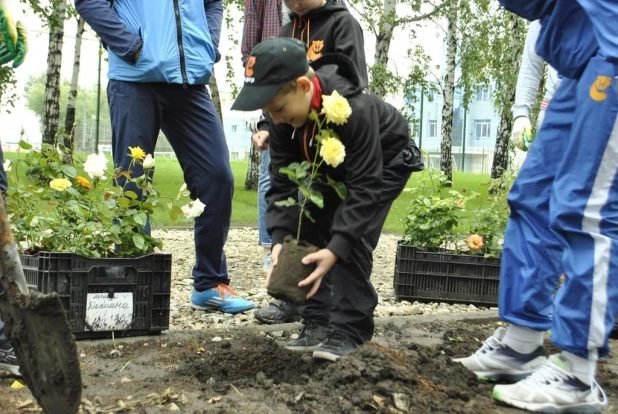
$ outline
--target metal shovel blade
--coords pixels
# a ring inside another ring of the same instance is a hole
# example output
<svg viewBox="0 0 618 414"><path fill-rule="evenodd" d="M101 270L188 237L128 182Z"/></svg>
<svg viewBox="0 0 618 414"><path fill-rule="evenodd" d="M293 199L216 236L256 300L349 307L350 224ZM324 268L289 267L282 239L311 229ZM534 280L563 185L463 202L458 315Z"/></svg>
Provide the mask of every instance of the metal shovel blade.
<svg viewBox="0 0 618 414"><path fill-rule="evenodd" d="M77 349L63 306L57 294L43 294L29 292L17 250L12 237L2 197L0 197L0 264L2 268L2 280L5 290L0 295L0 312L5 323L6 331L18 358L23 379L45 413L54 414L73 414L78 412L81 399L82 382Z"/></svg>

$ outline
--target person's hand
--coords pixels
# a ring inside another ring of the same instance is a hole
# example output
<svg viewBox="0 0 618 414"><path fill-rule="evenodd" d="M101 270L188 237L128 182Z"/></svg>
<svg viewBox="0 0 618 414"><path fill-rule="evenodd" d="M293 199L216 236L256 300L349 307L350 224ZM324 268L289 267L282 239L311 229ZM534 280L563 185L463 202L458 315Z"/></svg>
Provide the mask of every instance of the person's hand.
<svg viewBox="0 0 618 414"><path fill-rule="evenodd" d="M273 244L271 251L271 265L266 277L266 281L265 283L267 288L269 285L270 279L275 267L277 266L278 258L278 256L281 250L282 246L283 245L279 243L274 245Z"/></svg>
<svg viewBox="0 0 618 414"><path fill-rule="evenodd" d="M21 22L17 22L17 24L13 25L12 19L4 4L0 3L0 65L13 61L13 68L19 67L23 62L27 53L28 48L27 41L27 34Z"/></svg>
<svg viewBox="0 0 618 414"><path fill-rule="evenodd" d="M520 116L514 120L513 127L511 135L511 140L515 143L516 147L523 151L527 151L532 143L533 139L531 132L531 126L529 118L524 116Z"/></svg>
<svg viewBox="0 0 618 414"><path fill-rule="evenodd" d="M316 264L316 269L305 279L299 282L298 286L301 287L307 286L313 284L312 288L308 293L306 297L308 299L314 295L319 289L322 279L335 264L338 258L335 253L328 249L322 249L317 252L307 255L302 259L302 263L306 265L314 263Z"/></svg>
<svg viewBox="0 0 618 414"><path fill-rule="evenodd" d="M268 144L269 132L267 131L259 131L253 135L252 140L257 149L261 151L268 149Z"/></svg>

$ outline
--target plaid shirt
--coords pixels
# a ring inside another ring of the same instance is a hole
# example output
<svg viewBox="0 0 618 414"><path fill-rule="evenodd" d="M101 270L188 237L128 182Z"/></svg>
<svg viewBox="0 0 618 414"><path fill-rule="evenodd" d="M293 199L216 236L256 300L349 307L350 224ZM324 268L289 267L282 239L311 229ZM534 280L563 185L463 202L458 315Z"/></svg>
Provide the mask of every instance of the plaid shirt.
<svg viewBox="0 0 618 414"><path fill-rule="evenodd" d="M251 51L258 43L271 37L278 37L281 25L281 0L245 0L245 18L241 48L243 66L245 65Z"/></svg>

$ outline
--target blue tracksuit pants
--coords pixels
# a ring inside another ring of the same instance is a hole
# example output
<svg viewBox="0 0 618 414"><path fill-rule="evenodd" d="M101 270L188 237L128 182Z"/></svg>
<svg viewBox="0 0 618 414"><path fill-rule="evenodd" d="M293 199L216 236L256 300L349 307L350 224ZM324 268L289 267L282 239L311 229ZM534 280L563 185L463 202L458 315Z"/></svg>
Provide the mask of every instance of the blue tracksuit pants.
<svg viewBox="0 0 618 414"><path fill-rule="evenodd" d="M579 80L564 79L550 104L541 127L509 195L511 214L507 227L502 260L499 304L501 319L513 324L541 331L552 329L552 340L558 347L581 357L595 360L608 354L608 336L613 327L618 305L618 90L617 81L618 65L598 56L591 59ZM554 299L552 294L563 271L567 279Z"/></svg>
<svg viewBox="0 0 618 414"><path fill-rule="evenodd" d="M139 83L110 80L107 89L112 127L112 147L115 166L127 170L130 164L129 146L142 148L146 153L154 154L158 134L161 129L171 144L182 168L185 181L193 199L198 199L206 205L204 212L195 219L194 234L196 261L193 271L194 287L201 290L211 288L221 284L229 284L226 261L223 248L227 238L230 224L232 199L234 186L227 145L221 123L206 87L197 85L184 88L180 85L160 83ZM133 167L134 174L143 175L142 166ZM157 180L166 180L165 176Z"/></svg>

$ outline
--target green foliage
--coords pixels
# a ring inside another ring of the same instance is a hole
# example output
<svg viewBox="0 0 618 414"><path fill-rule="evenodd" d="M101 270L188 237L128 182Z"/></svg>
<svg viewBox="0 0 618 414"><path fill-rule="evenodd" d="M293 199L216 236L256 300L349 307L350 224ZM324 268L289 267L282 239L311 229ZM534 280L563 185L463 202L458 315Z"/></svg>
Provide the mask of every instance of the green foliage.
<svg viewBox="0 0 618 414"><path fill-rule="evenodd" d="M411 194L412 198L408 206L407 213L404 223L404 239L406 244L419 247L440 247L445 248L453 244L457 239L457 229L462 219L466 203L473 198L478 197L477 193L467 196L462 192L446 189L445 184L449 183L443 172L438 170L427 170L427 175L418 182L416 187L403 189Z"/></svg>
<svg viewBox="0 0 618 414"><path fill-rule="evenodd" d="M500 257L502 250L502 245L508 219L510 212L507 199L508 194L515 179L515 173L512 171L507 171L499 178L491 179L489 183L489 195L480 206L470 212L468 218L470 234L476 234L482 237L484 244L483 248L479 252L490 257Z"/></svg>
<svg viewBox="0 0 618 414"><path fill-rule="evenodd" d="M14 92L14 88L16 84L16 80L14 74L14 69L7 65L4 66L0 66L0 106L5 102L9 104L10 107L14 107L14 102L17 97Z"/></svg>
<svg viewBox="0 0 618 414"><path fill-rule="evenodd" d="M160 240L147 234L146 227L155 210L166 210L172 217L184 213L185 207L181 208L177 204L188 195L188 191L182 189L176 197L163 197L152 185L152 170L148 169L141 176L135 177L126 171L108 169L106 158L99 158L102 174L91 175L91 180L79 175L76 168L62 163L63 155L70 150L61 145L43 144L40 150L33 149L28 143L21 141L20 147L27 151L25 156L14 161L7 175L10 182L6 195L10 221L13 227L14 236L20 248L35 251L42 250L60 252L70 252L92 257L124 256L129 257L151 253L163 245ZM26 176L35 177L35 181L20 179L20 170L25 170ZM141 198L133 191L129 189L129 185L138 187L143 194ZM131 165L142 164L143 160L135 158Z"/></svg>
<svg viewBox="0 0 618 414"><path fill-rule="evenodd" d="M43 129L43 125L45 102L45 89L46 75L44 73L36 77L30 77L25 86L24 93L28 108L38 115L41 123L41 129ZM94 123L97 99L96 84L89 89L78 89L78 97L76 103L76 125L84 125L84 122L94 127ZM60 84L60 120L64 123L68 98L70 90L70 82L66 80ZM74 128L75 142L83 142L90 141L90 137L94 135L91 128L85 131L86 137L82 128ZM100 125L110 125L109 111L102 107L100 113ZM102 87L101 94L101 103L107 102L106 91Z"/></svg>
<svg viewBox="0 0 618 414"><path fill-rule="evenodd" d="M502 244L509 214L507 196L516 176L513 171L509 171L497 179L491 179L486 185L489 194L481 196L478 192L465 190L457 191L444 188L444 184L448 181L443 172L436 170L427 170L426 175L417 181L415 187L405 189L407 196L411 197L404 222L404 240L406 244L419 247L450 249L459 252L464 251L474 254L481 254L487 257L500 257L502 250ZM480 238L482 245L477 251L471 240Z"/></svg>
<svg viewBox="0 0 618 414"><path fill-rule="evenodd" d="M461 44L458 65L461 69L461 76L457 85L464 91L463 102L466 109L478 85L486 85L493 83L495 88L492 97L497 113L502 113L503 108L510 108L513 102L512 92L516 85L520 58L523 47L528 26L524 20L507 11L492 0L461 0L459 13L461 17L459 24L461 35Z"/></svg>

